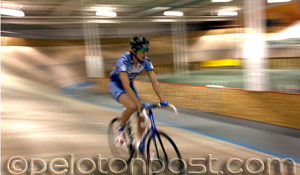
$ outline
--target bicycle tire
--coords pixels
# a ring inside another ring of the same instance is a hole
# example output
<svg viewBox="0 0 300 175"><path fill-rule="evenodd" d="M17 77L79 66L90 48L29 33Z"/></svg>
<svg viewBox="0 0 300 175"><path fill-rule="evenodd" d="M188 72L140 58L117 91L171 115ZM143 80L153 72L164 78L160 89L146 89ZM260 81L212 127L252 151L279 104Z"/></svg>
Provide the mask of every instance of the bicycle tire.
<svg viewBox="0 0 300 175"><path fill-rule="evenodd" d="M153 140L153 135L152 135L148 138L147 145L147 154L148 162L150 162L150 159L154 157L151 155L151 151L156 151L156 155L155 158L157 158L164 162L166 167L169 166L169 160L176 158L179 160L179 165L172 166L174 167L178 167L179 169L178 173L175 174L181 174L185 172L184 168L184 164L183 162L179 151L178 148L175 143L168 135L163 132L159 131L158 130L155 134L156 144ZM176 152L173 152L172 155L167 155L169 152L171 148ZM152 167L151 167L152 169L154 168ZM158 157L157 155L158 152ZM160 136L160 140L159 138ZM162 158L163 156L163 160Z"/></svg>
<svg viewBox="0 0 300 175"><path fill-rule="evenodd" d="M136 157L136 152L135 148L133 144L133 135L131 127L130 121L127 122L124 129L126 134L127 143L128 143L127 151L117 146L116 146L115 142L116 136L116 129L119 125L120 121L120 117L114 117L116 118L112 119L110 123L108 128L108 132L107 137L108 135L108 141L111 153L116 158L120 158L124 159L127 163L131 163L130 162L135 155Z"/></svg>

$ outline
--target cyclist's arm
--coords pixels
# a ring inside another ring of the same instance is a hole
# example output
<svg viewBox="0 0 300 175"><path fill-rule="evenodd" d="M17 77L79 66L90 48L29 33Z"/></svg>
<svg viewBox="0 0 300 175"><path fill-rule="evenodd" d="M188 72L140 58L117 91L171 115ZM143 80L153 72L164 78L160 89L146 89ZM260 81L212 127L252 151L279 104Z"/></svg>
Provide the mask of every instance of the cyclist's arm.
<svg viewBox="0 0 300 175"><path fill-rule="evenodd" d="M158 82L155 74L153 70L149 71L147 71L149 77L152 84L154 90L160 100L161 101L165 101L164 97L162 93L162 91Z"/></svg>
<svg viewBox="0 0 300 175"><path fill-rule="evenodd" d="M130 83L127 72L120 72L119 74L123 87L125 91L133 102L138 106L139 109L141 105L142 105L140 101L137 97L136 95L130 86Z"/></svg>

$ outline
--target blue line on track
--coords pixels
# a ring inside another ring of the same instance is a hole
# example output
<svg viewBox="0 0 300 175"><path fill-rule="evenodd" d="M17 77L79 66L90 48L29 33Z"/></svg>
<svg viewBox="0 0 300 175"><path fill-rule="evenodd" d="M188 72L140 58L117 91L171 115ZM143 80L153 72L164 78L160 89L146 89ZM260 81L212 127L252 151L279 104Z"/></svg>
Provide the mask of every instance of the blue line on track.
<svg viewBox="0 0 300 175"><path fill-rule="evenodd" d="M227 139L213 135L203 132L191 129L174 124L159 120L156 119L157 122L174 127L178 128L195 133L210 137L216 139L223 141L240 146L250 149L267 154L281 158L286 159L293 159L295 162L300 163L300 160L295 158L291 158L287 156L280 154L276 153L266 150L252 146L238 142Z"/></svg>

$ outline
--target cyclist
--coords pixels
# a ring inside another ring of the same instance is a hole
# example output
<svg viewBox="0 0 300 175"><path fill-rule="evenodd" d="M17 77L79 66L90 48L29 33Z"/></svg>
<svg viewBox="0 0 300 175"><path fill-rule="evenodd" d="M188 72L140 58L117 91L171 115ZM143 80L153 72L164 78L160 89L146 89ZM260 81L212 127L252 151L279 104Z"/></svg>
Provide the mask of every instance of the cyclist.
<svg viewBox="0 0 300 175"><path fill-rule="evenodd" d="M150 60L147 56L147 52L149 51L149 40L143 36L138 35L131 38L130 43L131 51L124 53L118 60L114 68L110 74L109 91L112 97L125 106L126 109L122 112L120 124L116 131L117 133L116 144L121 147L126 148L127 144L124 129L126 123L132 114L137 111L138 125L138 131L140 136L141 136L145 128L142 128L140 124L143 122L143 118L139 116L139 114L143 108L149 108L152 106L148 103L142 104L140 97L134 86L133 81L136 77L138 75L145 69L147 72L151 82L154 90L161 102L162 106L167 106L169 102L165 101L165 100L155 74L153 70L153 66ZM140 152L146 157L144 143L139 148Z"/></svg>

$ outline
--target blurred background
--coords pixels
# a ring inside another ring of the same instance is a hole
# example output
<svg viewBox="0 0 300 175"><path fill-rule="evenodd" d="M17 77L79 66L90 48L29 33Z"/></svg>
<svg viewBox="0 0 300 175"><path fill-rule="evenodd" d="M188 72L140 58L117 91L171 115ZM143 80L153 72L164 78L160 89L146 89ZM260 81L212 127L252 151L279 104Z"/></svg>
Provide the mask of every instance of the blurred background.
<svg viewBox="0 0 300 175"><path fill-rule="evenodd" d="M181 107L264 122L296 128L300 127L299 111L300 75L300 1L296 0L191 0L181 1L171 0L157 1L147 0L117 1L97 1L91 0L83 1L38 1L32 0L26 1L10 0L1 2L1 68L2 84L12 80L11 76L28 80L45 85L68 94L73 94L77 92L108 93L107 88L109 74L114 67L117 60L125 52L129 51L129 40L134 35L144 35L150 39L150 50L147 55L153 63L158 80L162 85L165 96L174 104ZM146 71L137 77L138 90L143 100L154 101L158 100L152 89L142 83L149 81ZM274 113L274 109L280 111Z"/></svg>
<svg viewBox="0 0 300 175"><path fill-rule="evenodd" d="M263 91L276 91L294 93L299 93L300 84L299 79L300 60L299 41L300 17L299 0L266 0L254 1L232 0L196 0L176 1L172 0L158 1L145 0L121 1L53 1L49 2L41 1L22 1L13 0L1 2L1 40L2 46L25 46L15 51L12 47L3 47L1 52L4 62L6 54L13 54L17 52L23 56L37 59L41 64L34 66L43 66L62 62L79 66L86 67L86 71L78 68L82 77L107 77L121 54L129 49L128 43L131 36L139 34L144 35L150 39L151 43L149 57L155 66L160 82L172 82L182 84L209 85ZM47 57L51 62L47 63L36 57ZM147 77L139 77L141 81ZM59 72L60 76L65 75Z"/></svg>
<svg viewBox="0 0 300 175"><path fill-rule="evenodd" d="M95 155L99 146L109 155L106 143L106 128L109 121L122 111L122 106L109 97L107 87L109 74L119 57L130 49L129 44L130 38L135 35L145 35L150 41L148 56L152 61L157 78L168 101L178 107L183 115L191 115L191 119L177 121L176 125L229 140L255 150L281 157L288 156L300 160L299 144L300 108L300 0L123 0L53 0L49 1L35 0L2 0L1 5L1 110L2 119L1 126L3 167L9 157L14 155L52 158L56 155L65 155L77 153L77 155ZM154 102L158 101L148 81L147 73L143 72L134 82L143 100ZM182 146L190 141L183 141L189 133L178 136L180 132L176 130L173 135ZM195 151L199 148L192 144L186 146L186 151ZM233 124L238 130L232 132ZM74 142L83 139L82 143ZM245 151L238 155L246 155Z"/></svg>

